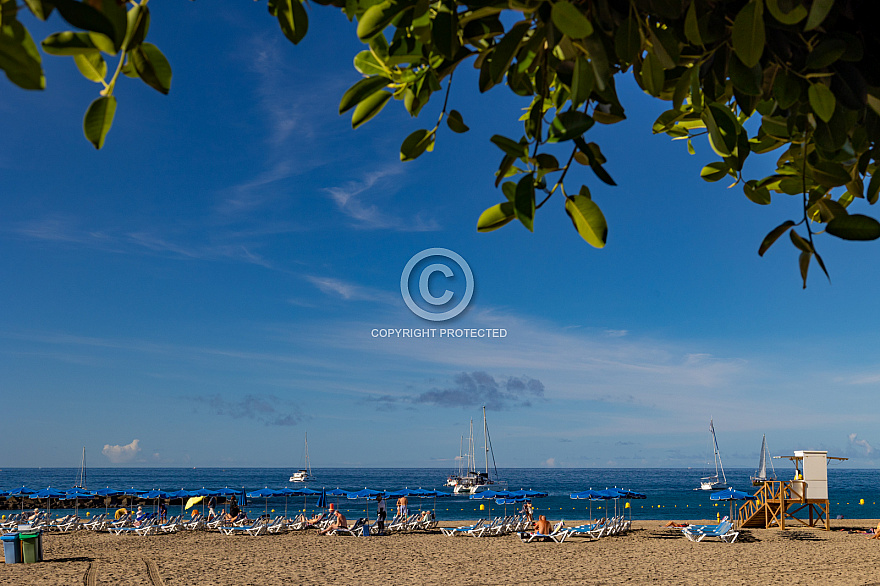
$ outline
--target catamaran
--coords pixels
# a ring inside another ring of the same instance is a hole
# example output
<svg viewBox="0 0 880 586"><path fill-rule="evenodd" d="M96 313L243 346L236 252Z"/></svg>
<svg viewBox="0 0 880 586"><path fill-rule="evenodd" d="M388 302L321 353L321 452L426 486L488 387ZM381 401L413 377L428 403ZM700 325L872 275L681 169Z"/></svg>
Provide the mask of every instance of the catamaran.
<svg viewBox="0 0 880 586"><path fill-rule="evenodd" d="M473 421L470 422L469 447L467 458L467 470L463 471L463 457L460 450L458 474L450 476L447 480L446 486L452 486L454 493L472 494L488 490L491 486L502 489L506 482L497 479L498 474L488 430L485 405L483 407L485 464L485 473L476 470L473 430ZM495 479L490 478L489 471L489 460L490 452L492 457Z"/></svg>
<svg viewBox="0 0 880 586"><path fill-rule="evenodd" d="M308 451L307 432L305 435L304 462L303 468L293 473L289 478L289 482L306 482L311 476L311 471Z"/></svg>
<svg viewBox="0 0 880 586"><path fill-rule="evenodd" d="M762 438L762 442L761 451L758 468L754 476L751 477L752 486L760 486L766 482L776 480L777 478L768 447L766 443L766 438L765 434ZM770 464L771 471L768 475L767 468L768 461Z"/></svg>
<svg viewBox="0 0 880 586"><path fill-rule="evenodd" d="M715 475L704 477L700 479L700 486L697 490L721 490L729 488L724 471L722 462L715 433L713 420L710 417L710 431L711 439L714 449Z"/></svg>

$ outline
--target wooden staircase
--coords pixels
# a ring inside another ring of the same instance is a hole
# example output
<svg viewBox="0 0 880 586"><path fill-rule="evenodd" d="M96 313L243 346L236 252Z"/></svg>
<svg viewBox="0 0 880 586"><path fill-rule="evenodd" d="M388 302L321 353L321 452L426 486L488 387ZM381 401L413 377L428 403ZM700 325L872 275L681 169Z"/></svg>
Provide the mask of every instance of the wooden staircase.
<svg viewBox="0 0 880 586"><path fill-rule="evenodd" d="M830 529L828 516L829 504L827 500L806 499L803 481L766 481L754 495L758 498L745 502L737 511L736 528L770 528L775 526L784 530L786 521L793 521L805 526L813 527L822 521L826 529ZM809 521L799 519L796 514L805 509L809 512Z"/></svg>

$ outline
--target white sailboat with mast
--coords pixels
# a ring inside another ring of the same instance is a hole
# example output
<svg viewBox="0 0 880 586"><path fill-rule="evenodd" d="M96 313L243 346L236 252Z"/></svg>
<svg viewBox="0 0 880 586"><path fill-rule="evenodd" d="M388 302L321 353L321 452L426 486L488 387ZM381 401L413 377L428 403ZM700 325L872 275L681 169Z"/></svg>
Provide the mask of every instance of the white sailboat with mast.
<svg viewBox="0 0 880 586"><path fill-rule="evenodd" d="M305 435L304 459L304 463L302 468L291 475L288 482L305 482L312 476L308 450L307 431Z"/></svg>
<svg viewBox="0 0 880 586"><path fill-rule="evenodd" d="M701 478L699 488L694 490L723 490L729 488L724 471L716 436L712 418L710 418L710 431L711 439L714 450L715 475Z"/></svg>
<svg viewBox="0 0 880 586"><path fill-rule="evenodd" d="M760 455L758 468L754 476L751 477L752 485L755 486L760 486L766 482L776 480L777 478L768 447L766 441L766 435L762 435L762 440L761 453ZM768 475L767 466L769 461L771 471Z"/></svg>
<svg viewBox="0 0 880 586"><path fill-rule="evenodd" d="M74 488L86 489L86 459L85 448L84 446L82 452L82 456L81 467Z"/></svg>
<svg viewBox="0 0 880 586"><path fill-rule="evenodd" d="M487 490L492 486L500 489L505 483L497 479L498 474L488 430L485 405L483 408L484 435L485 467L485 472L476 471L475 450L473 432L473 421L470 422L469 447L467 458L467 471L463 474L462 466L463 458L460 454L460 460L459 475L452 475L445 484L453 487L453 493L473 494ZM491 478L489 472L489 459L491 453L495 478Z"/></svg>

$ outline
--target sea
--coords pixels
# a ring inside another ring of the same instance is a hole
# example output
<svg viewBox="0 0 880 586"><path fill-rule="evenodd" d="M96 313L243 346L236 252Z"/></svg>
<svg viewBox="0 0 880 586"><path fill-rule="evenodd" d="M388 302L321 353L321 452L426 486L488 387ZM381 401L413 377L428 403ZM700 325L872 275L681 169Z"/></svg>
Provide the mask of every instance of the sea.
<svg viewBox="0 0 880 586"><path fill-rule="evenodd" d="M499 469L499 476L511 490L523 488L547 492L549 496L531 501L537 514L545 514L552 519L582 519L609 516L617 511L633 519L713 519L728 514L729 503L710 501L710 491L695 490L704 470L675 468L607 469L541 468L537 469ZM451 493L447 498L410 498L410 510L432 508L438 519L454 521L475 519L515 512L519 505L499 505L491 500L476 500L463 495L452 495L450 488L443 486L452 470L432 468L377 469L355 468L316 468L310 481L303 483L287 482L292 470L279 468L89 468L87 472L86 489L157 489L165 491L230 488L250 492L264 488L279 489L287 486L295 488L359 490L365 488L390 491L405 488L437 489ZM828 470L830 518L880 519L880 470L839 468L832 465ZM51 486L62 490L74 486L80 472L79 468L8 468L0 470L0 489L8 491L24 486L37 490ZM317 510L318 496L256 498L248 499L245 509L251 517L266 513L291 515L304 511L309 514ZM646 494L646 499L611 501L571 500L569 494L589 489L603 489L615 487ZM352 518L375 515L375 502L327 496L345 514ZM751 469L726 470L727 483L737 489L751 493L755 491L749 480ZM74 512L52 502L52 515ZM80 516L103 513L104 509L78 509ZM794 467L778 474L780 479L791 479ZM178 514L179 500L169 505L169 514Z"/></svg>

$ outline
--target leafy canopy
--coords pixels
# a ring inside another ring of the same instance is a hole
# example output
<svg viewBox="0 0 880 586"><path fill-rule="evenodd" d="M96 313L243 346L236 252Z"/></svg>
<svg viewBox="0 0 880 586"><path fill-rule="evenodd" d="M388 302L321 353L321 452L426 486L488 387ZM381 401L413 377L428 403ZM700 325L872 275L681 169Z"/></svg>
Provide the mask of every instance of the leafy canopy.
<svg viewBox="0 0 880 586"><path fill-rule="evenodd" d="M566 177L575 164L590 168L597 180L614 186L599 144L588 139L595 124L611 125L626 119L615 85L616 76L631 74L642 89L670 106L653 124L653 131L684 142L693 154L693 138L704 135L719 160L704 166L700 177L711 183L729 178L756 205L767 205L777 196L800 198L802 214L771 229L758 248L762 256L785 232L796 249L804 287L812 260L828 275L813 238L822 232L847 240L880 239L880 221L849 209L857 199L875 205L880 193L880 177L875 175L880 131L880 38L875 33L872 0L311 0L318 5L336 7L357 24L356 33L365 46L353 63L363 77L342 96L339 113L351 112L353 128L368 122L394 99L417 118L436 92L444 96L437 123L406 136L400 148L401 161L410 161L433 149L441 124L458 134L469 131L461 112L449 108L449 92L456 67L467 61L479 70L479 91L503 85L527 102L520 136L492 136L500 157L495 182L505 199L482 213L477 222L478 231L491 232L514 220L534 231L536 213L557 193L577 233L593 247L604 247L609 228L587 185L566 188ZM170 91L172 69L160 49L145 41L151 24L147 1L87 0L24 0L34 17L46 20L54 10L75 30L53 34L40 43L45 54L70 56L85 78L101 85L98 98L86 109L84 136L100 149L112 124L117 103L113 93L120 74L139 79L164 94ZM11 82L27 90L44 88L40 51L19 19L15 0L0 0L0 66ZM305 0L267 0L267 6L286 38L297 45L309 31ZM742 167L749 156L777 152L776 172L764 178L745 178Z"/></svg>

